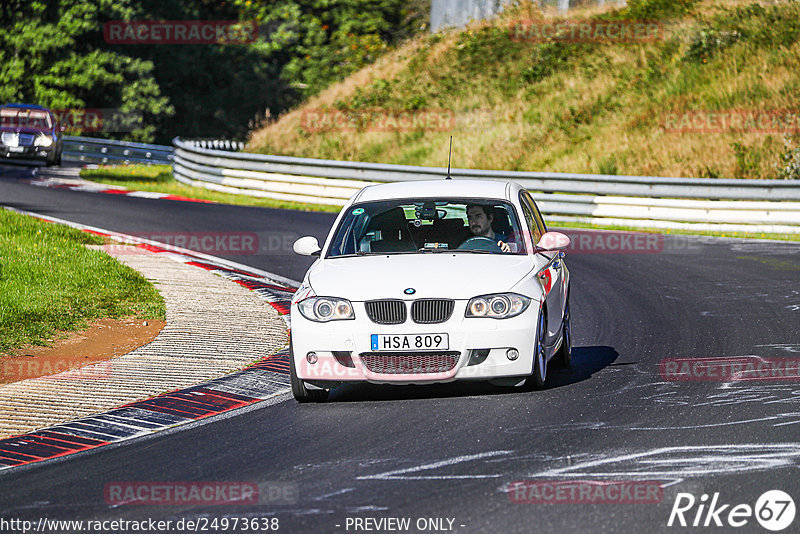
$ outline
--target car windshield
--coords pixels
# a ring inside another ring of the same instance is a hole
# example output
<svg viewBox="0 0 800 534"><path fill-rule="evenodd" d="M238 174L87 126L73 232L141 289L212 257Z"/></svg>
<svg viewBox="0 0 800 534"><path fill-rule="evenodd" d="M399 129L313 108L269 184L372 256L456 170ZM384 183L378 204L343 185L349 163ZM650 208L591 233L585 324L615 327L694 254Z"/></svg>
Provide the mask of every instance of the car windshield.
<svg viewBox="0 0 800 534"><path fill-rule="evenodd" d="M496 200L456 199L397 199L356 204L348 208L337 229L326 257L380 254L422 254L447 252L497 254L525 254L525 247L517 217L513 208L508 202Z"/></svg>
<svg viewBox="0 0 800 534"><path fill-rule="evenodd" d="M19 108L0 108L0 127L5 128L18 128L37 129L41 130L50 129L52 125L49 114L42 110Z"/></svg>

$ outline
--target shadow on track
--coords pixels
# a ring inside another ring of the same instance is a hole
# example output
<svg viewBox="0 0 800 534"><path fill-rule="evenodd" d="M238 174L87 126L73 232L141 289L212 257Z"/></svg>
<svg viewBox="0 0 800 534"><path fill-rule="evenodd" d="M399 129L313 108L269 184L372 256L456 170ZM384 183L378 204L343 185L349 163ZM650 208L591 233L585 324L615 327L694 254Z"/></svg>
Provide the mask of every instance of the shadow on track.
<svg viewBox="0 0 800 534"><path fill-rule="evenodd" d="M435 385L405 386L379 385L362 383L343 385L331 391L330 402L394 401L401 400L428 399L528 393L533 395L586 380L616 360L619 355L614 348L607 346L587 346L583 347L573 347L572 366L568 369L559 369L551 362L548 366L548 377L543 390L538 392L526 387L506 387L494 386L485 381L461 381Z"/></svg>
<svg viewBox="0 0 800 534"><path fill-rule="evenodd" d="M606 367L610 366L619 356L618 352L612 347L606 346L585 346L583 347L573 347L571 365L568 369L558 368L551 362L548 366L548 374L544 390L565 386L585 380Z"/></svg>

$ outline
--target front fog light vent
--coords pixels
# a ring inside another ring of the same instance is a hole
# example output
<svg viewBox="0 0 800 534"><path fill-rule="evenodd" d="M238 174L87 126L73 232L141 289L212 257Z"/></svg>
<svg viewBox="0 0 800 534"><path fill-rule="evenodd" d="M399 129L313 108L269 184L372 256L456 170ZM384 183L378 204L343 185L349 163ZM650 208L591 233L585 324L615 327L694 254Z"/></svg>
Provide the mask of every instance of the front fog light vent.
<svg viewBox="0 0 800 534"><path fill-rule="evenodd" d="M332 351L333 356L339 364L345 367L351 368L355 368L351 355L351 351Z"/></svg>
<svg viewBox="0 0 800 534"><path fill-rule="evenodd" d="M484 362L487 358L491 349L473 349L471 351L470 358L467 365L469 366L478 365Z"/></svg>

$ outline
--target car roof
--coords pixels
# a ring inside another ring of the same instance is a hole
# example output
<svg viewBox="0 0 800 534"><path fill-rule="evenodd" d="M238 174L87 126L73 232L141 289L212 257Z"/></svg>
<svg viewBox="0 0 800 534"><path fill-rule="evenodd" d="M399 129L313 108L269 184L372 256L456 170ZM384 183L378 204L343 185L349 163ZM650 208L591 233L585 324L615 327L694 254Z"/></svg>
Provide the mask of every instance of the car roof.
<svg viewBox="0 0 800 534"><path fill-rule="evenodd" d="M38 110L49 111L49 109L45 107L38 105L33 104L15 103L6 103L0 107L11 108L15 108L34 109Z"/></svg>
<svg viewBox="0 0 800 534"><path fill-rule="evenodd" d="M504 199L508 200L522 187L515 183L506 181L459 179L439 179L431 180L396 182L367 186L354 198L354 202L363 202L403 198L430 198L449 197L495 199Z"/></svg>

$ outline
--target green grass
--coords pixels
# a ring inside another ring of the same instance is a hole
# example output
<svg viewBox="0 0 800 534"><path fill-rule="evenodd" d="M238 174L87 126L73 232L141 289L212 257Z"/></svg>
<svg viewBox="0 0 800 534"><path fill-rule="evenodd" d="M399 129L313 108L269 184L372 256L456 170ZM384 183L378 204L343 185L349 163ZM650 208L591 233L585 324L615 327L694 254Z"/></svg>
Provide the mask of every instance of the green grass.
<svg viewBox="0 0 800 534"><path fill-rule="evenodd" d="M135 317L145 319L165 320L165 302L154 286L136 271L120 263L103 252L87 249L85 244L103 244L103 238L68 227L42 221L0 208L0 325L0 354L5 354L14 349L29 344L47 345L49 340L67 332L85 329L93 319Z"/></svg>
<svg viewBox="0 0 800 534"><path fill-rule="evenodd" d="M313 211L338 212L341 207L311 204L273 199L252 197L218 192L198 187L189 186L174 180L170 165L121 165L119 166L101 166L97 169L82 169L80 174L82 178L92 181L135 190L156 192L227 204Z"/></svg>

